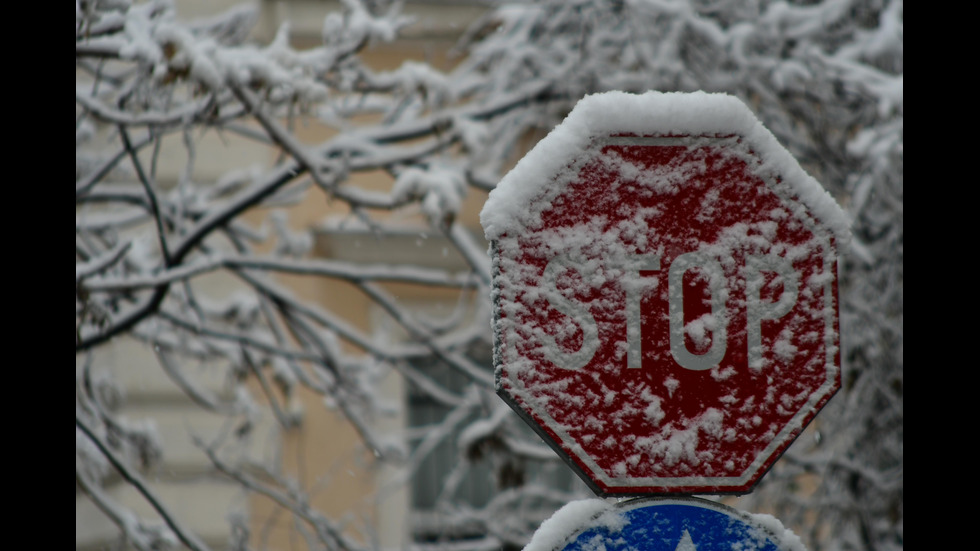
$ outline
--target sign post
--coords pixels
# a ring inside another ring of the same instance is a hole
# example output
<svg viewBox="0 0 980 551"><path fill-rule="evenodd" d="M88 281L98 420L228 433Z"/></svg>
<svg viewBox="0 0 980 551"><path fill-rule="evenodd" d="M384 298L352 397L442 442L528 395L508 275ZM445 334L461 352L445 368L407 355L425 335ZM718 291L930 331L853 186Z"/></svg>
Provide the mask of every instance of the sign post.
<svg viewBox="0 0 980 551"><path fill-rule="evenodd" d="M748 493L840 387L840 353L837 282L837 246L848 238L848 221L838 205L735 97L719 94L628 94L616 92L585 97L565 120L522 159L491 194L480 217L492 247L496 392L544 438L599 496L730 494Z"/></svg>

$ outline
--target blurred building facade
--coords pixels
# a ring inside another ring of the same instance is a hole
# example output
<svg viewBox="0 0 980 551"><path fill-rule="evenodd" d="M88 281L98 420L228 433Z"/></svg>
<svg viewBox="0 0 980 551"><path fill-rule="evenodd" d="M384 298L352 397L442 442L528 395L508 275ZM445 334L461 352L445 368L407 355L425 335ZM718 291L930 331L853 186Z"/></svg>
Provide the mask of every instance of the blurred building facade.
<svg viewBox="0 0 980 551"><path fill-rule="evenodd" d="M161 501L174 512L212 549L228 548L237 531L248 532L249 543L259 548L300 549L306 544L298 540L292 520L278 515L269 499L247 497L237 484L218 474L196 440L206 442L243 427L226 427L222 418L197 407L178 382L161 369L158 353L132 338L118 338L89 357L76 356L76 370L88 361L116 380L110 400L117 400L120 415L135 422L153 422L164 452L146 480ZM359 443L359 437L347 421L323 406L318 396L301 393L289 407L299 422L285 431L266 414L263 422L247 428L254 436L249 453L260 459L271 459L310 492L311 506L330 516L349 518L352 531L371 544L396 549L425 536L426 504L432 501L426 478L444 474L437 454L409 484L395 484L398 472L377 465ZM315 228L313 254L333 259L396 263L400 257L422 266L462 269L465 263L443 237L408 227L404 235L379 241L349 228L337 232L330 224L331 217L347 215L324 200L308 201L290 211L288 225L298 230ZM446 70L454 63L448 54L466 27L488 9L483 2L446 2L434 1L407 1L402 12L416 20L396 42L371 45L360 57L375 70L393 69L412 59ZM292 47L300 49L320 44L324 15L344 9L340 2L314 0L246 1L258 14L253 40L266 45L284 23L289 25ZM398 329L384 330L390 320L365 297L340 283L330 284L299 277L286 279L297 296L349 314L347 321L371 333L387 335L393 346L400 337ZM200 142L195 163L195 180L218 181L225 173L258 161L274 162L267 148L233 136L212 137ZM76 550L116 549L119 531L105 512L76 488ZM383 421L394 435L413 423L425 423L441 413L394 378L385 387L387 397L404 405L404 415ZM457 296L406 286L395 291L403 302L416 304L420 313L460 309ZM157 180L176 182L188 159L177 137L160 151ZM191 20L221 12L244 3L234 0L176 1L177 18ZM157 516L151 505L129 485L119 480L109 486L110 499L148 519ZM218 370L205 365L183 367L193 374L199 387L220 396L226 388ZM458 220L479 237L478 212L486 196L471 192ZM235 284L228 276L205 277L206 292L215 300L233 299ZM330 130L311 120L295 129L296 136L304 143L318 143L330 137ZM365 187L391 187L390 177L380 172L357 183ZM481 488L472 488L473 499L480 500Z"/></svg>

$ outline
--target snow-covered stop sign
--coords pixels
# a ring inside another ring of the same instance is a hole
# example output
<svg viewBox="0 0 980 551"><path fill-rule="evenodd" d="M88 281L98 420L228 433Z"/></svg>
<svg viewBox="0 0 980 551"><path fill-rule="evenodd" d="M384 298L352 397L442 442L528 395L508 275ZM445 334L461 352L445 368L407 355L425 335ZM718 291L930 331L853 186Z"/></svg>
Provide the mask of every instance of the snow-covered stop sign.
<svg viewBox="0 0 980 551"><path fill-rule="evenodd" d="M601 495L743 493L750 490L841 385L837 285L837 247L849 237L847 219L835 201L800 166L737 98L721 94L628 94L615 92L590 96L580 101L566 119L519 162L491 194L480 218L492 247L496 390Z"/></svg>

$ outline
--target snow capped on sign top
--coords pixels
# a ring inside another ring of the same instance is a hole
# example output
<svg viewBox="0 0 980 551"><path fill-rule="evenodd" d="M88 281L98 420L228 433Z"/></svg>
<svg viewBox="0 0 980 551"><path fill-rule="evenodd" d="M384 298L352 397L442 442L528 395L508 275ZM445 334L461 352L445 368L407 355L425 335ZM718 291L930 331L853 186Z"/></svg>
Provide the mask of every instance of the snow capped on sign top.
<svg viewBox="0 0 980 551"><path fill-rule="evenodd" d="M599 495L745 493L753 486L839 387L840 377L836 293L837 249L848 234L847 218L830 195L808 175L741 101L723 93L609 93L590 96L579 102L566 119L526 155L491 194L480 217L491 246L495 389L514 408L534 420Z"/></svg>
<svg viewBox="0 0 980 551"><path fill-rule="evenodd" d="M742 101L731 95L705 92L681 93L648 92L640 95L614 91L586 96L579 101L568 116L517 163L490 194L479 216L488 241L496 240L505 234L518 235L536 224L537 213L527 208L544 195L553 193L548 188L563 183L560 176L572 163L579 162L594 139L612 136L738 136L748 145L754 155L763 161L756 171L761 175L773 175L789 183L795 196L833 233L841 246L850 240L849 220L837 203L816 180L807 174L792 156L761 123Z"/></svg>
<svg viewBox="0 0 980 551"><path fill-rule="evenodd" d="M523 551L623 551L629 549L673 549L680 551L695 549L717 549L807 551L799 537L774 517L764 514L753 514L700 500L632 500L615 504L598 499L585 499L570 502L556 512L541 525Z"/></svg>
<svg viewBox="0 0 980 551"><path fill-rule="evenodd" d="M587 525L594 526L605 526L614 531L621 530L626 521L613 504L599 499L584 499L570 502L554 513L550 518L543 522L523 551L554 551L562 547L570 537Z"/></svg>

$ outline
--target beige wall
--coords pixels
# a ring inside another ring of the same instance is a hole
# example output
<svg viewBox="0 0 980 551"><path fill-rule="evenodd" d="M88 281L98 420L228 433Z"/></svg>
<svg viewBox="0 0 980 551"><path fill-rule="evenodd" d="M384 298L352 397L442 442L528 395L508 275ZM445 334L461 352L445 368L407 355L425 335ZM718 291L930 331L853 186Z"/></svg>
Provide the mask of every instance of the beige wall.
<svg viewBox="0 0 980 551"><path fill-rule="evenodd" d="M239 512L249 517L253 544L283 549L302 549L306 546L293 527L291 519L275 513L273 503L260 495L247 498L236 485L217 475L191 440L191 435L208 438L225 429L220 418L199 410L162 372L153 351L125 337L100 350L93 363L119 376L126 398L121 414L132 420L154 419L165 448L161 464L148 477L163 501L215 550L228 545L228 513ZM314 393L301 389L299 396L303 419L297 428L279 429L267 414L265 423L255 429L254 455L261 458L276 454L282 473L295 478L312 499L311 505L331 518L349 518L351 534L387 546L401 546L408 534L406 524L407 494L404 490L389 492L379 501L376 490L394 473L374 461L349 423L338 412L328 409ZM373 69L394 69L407 60L423 61L445 70L454 62L445 56L461 30L484 10L481 6L439 3L409 3L404 11L419 20L399 43L374 45L362 56ZM339 10L340 3L310 0L252 1L262 15L254 36L267 43L281 23L289 20L295 47L316 45L326 10ZM276 153L242 138L211 132L205 135L195 157L194 181L212 182L233 169L246 169L253 160L269 167ZM307 277L282 277L297 296L335 312L344 312L349 322L365 330L384 322L382 316L361 293L346 284ZM96 549L115 538L116 529L88 499L76 494L76 549ZM307 201L288 210L288 224L297 231L319 226L326 217L349 215L342 202L332 202L315 188ZM178 135L166 139L160 154L157 178L159 182L177 182L189 157ZM385 249L370 250L326 232L319 235L318 252L336 257L348 254L386 255ZM400 299L431 307L455 301L449 294L402 285L391 289ZM178 0L178 18L189 19L218 12L242 2ZM111 497L153 519L154 515L146 502L123 484L113 485ZM316 144L330 137L330 130L310 119L295 125L296 136L304 143ZM216 298L226 296L236 288L230 277L212 276L202 278L200 291ZM477 213L486 195L471 191L460 219L466 225L478 229ZM388 190L392 182L385 173L357 175L356 183L369 189ZM214 392L222 392L222 380L206 380L219 371L205 366L189 366ZM393 376L384 388L393 400L401 400L403 393L399 378ZM444 247L436 236L420 245L436 257ZM382 430L396 430L404 420L396 418L376 420Z"/></svg>
<svg viewBox="0 0 980 551"><path fill-rule="evenodd" d="M311 496L311 505L331 518L347 518L353 535L386 546L401 547L408 539L407 515L408 494L403 488L378 495L379 487L395 473L378 463L363 446L358 435L340 413L324 407L319 396L303 390L303 420L299 426L282 434L282 472L294 477ZM361 56L374 70L395 69L407 60L423 61L445 70L454 63L445 56L461 30L484 9L466 6L409 4L405 11L418 17L419 23L408 32L409 38L396 44L375 44ZM347 322L368 331L385 317L353 285L308 277L283 277L298 296L318 304L333 312L344 312ZM285 2L263 2L263 19L259 30L270 36L283 20L290 22L296 48L317 43L324 8L337 9L337 2ZM286 549L302 549L306 546L293 527L291 519L274 515L274 505L264 497L252 497L249 503L254 544ZM355 238L324 232L318 234L316 255L337 258L391 263L392 253L406 250L403 243L378 244L370 238L358 243ZM289 210L289 225L298 231L318 227L326 218L350 215L343 202L330 201L321 191L312 190L307 201ZM413 301L431 308L454 303L455 293L402 285L388 288L401 301ZM294 126L296 135L302 143L317 144L331 137L331 131L309 119ZM472 228L479 228L478 212L487 196L470 190L459 221ZM354 175L353 183L368 190L388 191L393 181L385 172ZM435 235L415 246L435 255L449 245ZM390 399L404 399L400 378L392 376L385 387ZM399 429L404 419L376 419L380 429ZM357 350L349 345L348 353ZM379 212L379 218L390 214Z"/></svg>

